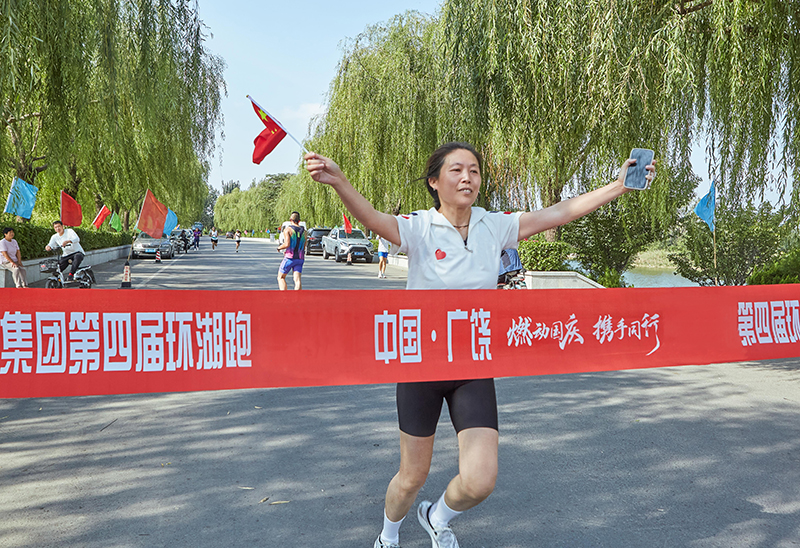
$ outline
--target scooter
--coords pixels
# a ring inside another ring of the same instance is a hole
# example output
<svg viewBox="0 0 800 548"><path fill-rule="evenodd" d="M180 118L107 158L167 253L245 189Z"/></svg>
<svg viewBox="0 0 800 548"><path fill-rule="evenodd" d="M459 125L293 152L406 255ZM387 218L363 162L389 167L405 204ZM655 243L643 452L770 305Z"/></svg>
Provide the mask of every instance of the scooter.
<svg viewBox="0 0 800 548"><path fill-rule="evenodd" d="M525 272L517 251L514 248L503 250L501 254L501 265L497 285L497 289L526 289L525 276Z"/></svg>
<svg viewBox="0 0 800 548"><path fill-rule="evenodd" d="M40 262L40 272L52 273L52 275L46 279L45 287L49 289L54 288L91 288L92 284L96 283L96 278L90 265L80 267L71 281L67 274L61 271L58 257L60 248L53 248L55 256Z"/></svg>

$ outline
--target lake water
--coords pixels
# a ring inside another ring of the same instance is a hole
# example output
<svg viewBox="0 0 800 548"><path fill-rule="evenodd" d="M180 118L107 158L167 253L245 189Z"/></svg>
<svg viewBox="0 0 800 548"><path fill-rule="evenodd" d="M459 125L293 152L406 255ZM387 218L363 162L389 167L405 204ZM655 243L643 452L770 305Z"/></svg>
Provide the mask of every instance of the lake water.
<svg viewBox="0 0 800 548"><path fill-rule="evenodd" d="M675 287L697 287L697 284L676 274L671 268L643 268L633 268L625 272L623 276L626 283L635 287L640 288ZM579 266L577 261L568 261L571 267L578 269Z"/></svg>
<svg viewBox="0 0 800 548"><path fill-rule="evenodd" d="M669 287L697 287L697 284L676 274L672 269L666 268L634 268L625 272L623 276L627 284L640 288Z"/></svg>

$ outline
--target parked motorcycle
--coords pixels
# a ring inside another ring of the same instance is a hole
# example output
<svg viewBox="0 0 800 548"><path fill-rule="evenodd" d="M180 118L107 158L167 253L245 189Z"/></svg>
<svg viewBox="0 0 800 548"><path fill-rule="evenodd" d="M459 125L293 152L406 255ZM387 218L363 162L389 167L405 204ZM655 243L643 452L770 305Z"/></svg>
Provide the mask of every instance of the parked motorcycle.
<svg viewBox="0 0 800 548"><path fill-rule="evenodd" d="M528 289L525 280L525 272L518 253L516 249L507 249L502 251L501 256L501 265L497 285L497 289Z"/></svg>
<svg viewBox="0 0 800 548"><path fill-rule="evenodd" d="M39 263L40 268L40 272L49 273L53 274L46 279L45 287L49 289L54 288L90 288L96 281L91 265L81 266L75 274L72 280L69 279L67 272L61 272L58 256L61 248L54 248L53 251L55 256L44 260Z"/></svg>

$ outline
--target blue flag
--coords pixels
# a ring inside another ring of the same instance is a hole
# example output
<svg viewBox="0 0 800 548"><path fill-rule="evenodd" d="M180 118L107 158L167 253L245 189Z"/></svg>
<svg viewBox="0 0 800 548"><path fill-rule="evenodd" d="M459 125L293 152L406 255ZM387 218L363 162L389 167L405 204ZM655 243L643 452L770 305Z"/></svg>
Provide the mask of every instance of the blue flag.
<svg viewBox="0 0 800 548"><path fill-rule="evenodd" d="M715 183L713 180L709 191L697 204L694 211L704 222L706 222L712 232L715 230Z"/></svg>
<svg viewBox="0 0 800 548"><path fill-rule="evenodd" d="M4 212L13 214L25 219L30 219L36 200L36 195L39 189L31 185L20 179L15 177L7 201Z"/></svg>
<svg viewBox="0 0 800 548"><path fill-rule="evenodd" d="M175 212L168 208L168 210L163 230L164 235L168 238L173 229L175 229L178 223L177 216Z"/></svg>

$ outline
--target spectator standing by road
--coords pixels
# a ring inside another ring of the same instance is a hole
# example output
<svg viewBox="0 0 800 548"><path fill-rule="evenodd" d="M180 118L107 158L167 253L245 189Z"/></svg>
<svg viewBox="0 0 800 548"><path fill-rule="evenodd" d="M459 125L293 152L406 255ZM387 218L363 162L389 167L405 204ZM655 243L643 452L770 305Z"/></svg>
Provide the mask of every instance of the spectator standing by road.
<svg viewBox="0 0 800 548"><path fill-rule="evenodd" d="M3 230L3 237L0 241L0 268L11 271L15 284L17 288L28 288L27 282L26 271L22 264L21 253L17 241L14 239L15 233L13 229L6 226Z"/></svg>
<svg viewBox="0 0 800 548"><path fill-rule="evenodd" d="M378 241L379 270L378 278L386 278L385 272L388 262L388 256L390 249L391 243L380 235L377 235Z"/></svg>
<svg viewBox="0 0 800 548"><path fill-rule="evenodd" d="M85 256L84 250L80 244L80 238L72 228L65 228L61 220L57 220L53 224L55 232L45 249L50 251L58 247L62 247L62 255L59 261L59 266L62 272L65 272L71 260L72 264L68 277L68 281L72 281Z"/></svg>
<svg viewBox="0 0 800 548"><path fill-rule="evenodd" d="M301 290L301 277L304 260L305 245L306 241L305 228L299 224L300 220L300 215L295 210L290 217L290 224L284 229L283 236L283 242L278 246L278 250L284 250L284 258L279 268L278 277L279 290L287 290L286 276L289 271L293 271L294 289Z"/></svg>
<svg viewBox="0 0 800 548"><path fill-rule="evenodd" d="M212 228L209 234L210 236L212 246L212 250L215 250L218 244L218 232L216 228L217 227L212 227Z"/></svg>

